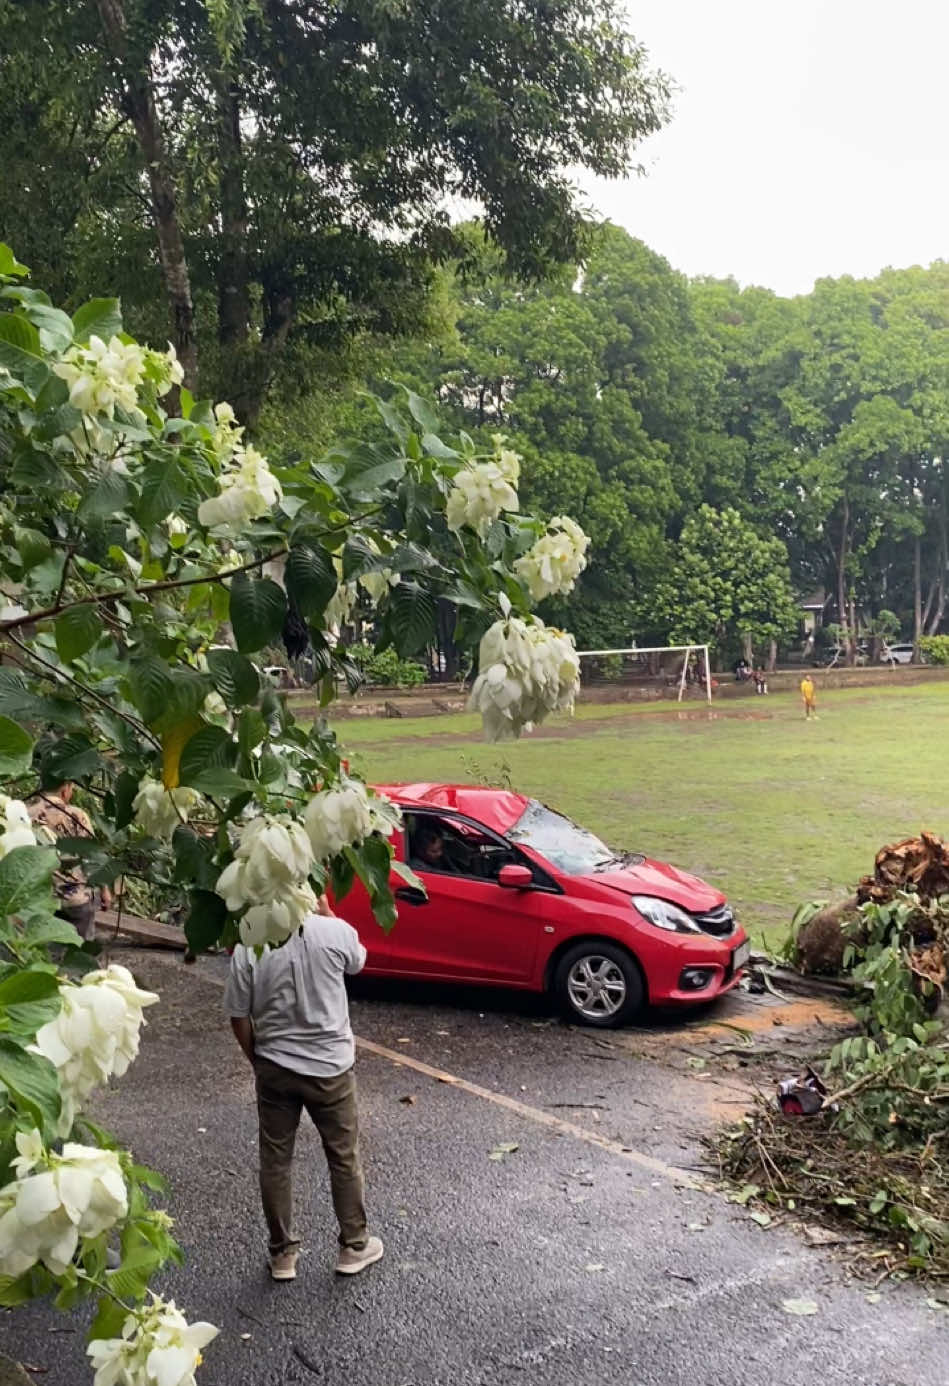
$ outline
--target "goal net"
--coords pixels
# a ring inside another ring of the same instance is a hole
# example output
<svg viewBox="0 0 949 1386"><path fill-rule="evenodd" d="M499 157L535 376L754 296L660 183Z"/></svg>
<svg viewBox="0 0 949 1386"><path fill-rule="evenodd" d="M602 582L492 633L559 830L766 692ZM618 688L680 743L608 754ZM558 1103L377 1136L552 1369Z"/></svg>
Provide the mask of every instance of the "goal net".
<svg viewBox="0 0 949 1386"><path fill-rule="evenodd" d="M712 685L708 644L690 644L685 645L580 651L581 690L596 690L598 696L608 698L612 689L615 697L627 699L662 696L673 697L680 702L687 697L701 697L712 703Z"/></svg>

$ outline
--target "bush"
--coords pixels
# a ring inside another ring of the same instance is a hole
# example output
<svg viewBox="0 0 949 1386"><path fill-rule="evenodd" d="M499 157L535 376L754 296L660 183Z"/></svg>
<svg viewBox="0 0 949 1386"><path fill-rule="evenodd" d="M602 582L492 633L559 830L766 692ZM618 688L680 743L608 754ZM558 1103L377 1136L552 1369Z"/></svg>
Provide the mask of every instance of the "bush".
<svg viewBox="0 0 949 1386"><path fill-rule="evenodd" d="M949 635L923 636L920 641L920 648L923 655L934 665L949 665Z"/></svg>
<svg viewBox="0 0 949 1386"><path fill-rule="evenodd" d="M402 659L391 648L377 653L369 644L360 644L351 647L347 653L363 674L368 684L404 687L418 686L427 680L427 670L417 661Z"/></svg>

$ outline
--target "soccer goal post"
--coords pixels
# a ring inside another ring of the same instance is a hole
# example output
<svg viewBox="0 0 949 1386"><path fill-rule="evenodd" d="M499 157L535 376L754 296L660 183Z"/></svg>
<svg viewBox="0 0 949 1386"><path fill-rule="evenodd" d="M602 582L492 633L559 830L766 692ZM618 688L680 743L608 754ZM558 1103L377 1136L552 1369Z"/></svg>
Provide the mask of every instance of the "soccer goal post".
<svg viewBox="0 0 949 1386"><path fill-rule="evenodd" d="M653 684L658 677L669 683L668 671L662 671L662 656L681 656L675 660L675 686L677 690L677 701L681 702L687 689L696 682L703 687L707 703L712 703L712 685L708 644L689 644L652 647L633 647L614 649L578 651L581 664L581 684L606 686L624 683ZM652 672L650 667L657 662L659 667L659 674ZM650 661L650 656L658 656L658 661Z"/></svg>

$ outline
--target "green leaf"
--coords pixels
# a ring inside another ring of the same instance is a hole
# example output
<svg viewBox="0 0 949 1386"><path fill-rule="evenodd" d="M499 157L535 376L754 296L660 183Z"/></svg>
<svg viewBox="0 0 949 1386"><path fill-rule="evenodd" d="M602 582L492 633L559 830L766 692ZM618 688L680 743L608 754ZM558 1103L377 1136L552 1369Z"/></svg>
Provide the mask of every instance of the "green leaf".
<svg viewBox="0 0 949 1386"><path fill-rule="evenodd" d="M13 849L0 862L0 919L16 913L38 898L45 899L50 893L52 874L58 863L58 853L48 848L24 846Z"/></svg>
<svg viewBox="0 0 949 1386"><path fill-rule="evenodd" d="M14 376L20 377L34 396L42 389L50 373L42 354L42 349L38 330L19 313L0 312L0 366L6 367Z"/></svg>
<svg viewBox="0 0 949 1386"><path fill-rule="evenodd" d="M123 770L116 781L114 789L114 811L116 828L120 829L128 826L132 821L134 814L133 803L138 791L138 776L127 770Z"/></svg>
<svg viewBox="0 0 949 1386"><path fill-rule="evenodd" d="M408 407L413 418L420 426L424 433L436 433L439 427L439 418L429 403L414 392L406 387Z"/></svg>
<svg viewBox="0 0 949 1386"><path fill-rule="evenodd" d="M4 715L0 715L0 776L11 777L20 775L29 770L32 758L33 742L29 734L20 725Z"/></svg>
<svg viewBox="0 0 949 1386"><path fill-rule="evenodd" d="M34 1118L39 1126L49 1128L54 1126L60 1114L60 1098L56 1071L48 1060L40 1055L29 1053L10 1037L0 1036L0 1081L7 1089L16 1105Z"/></svg>
<svg viewBox="0 0 949 1386"><path fill-rule="evenodd" d="M124 510L129 500L129 487L125 477L115 470L110 470L103 473L97 483L84 497L77 512L80 521L86 522L92 519L110 518Z"/></svg>
<svg viewBox="0 0 949 1386"><path fill-rule="evenodd" d="M212 891L200 889L191 892L190 899L191 909L184 929L189 948L194 954L206 951L218 941L227 918L227 909L223 899Z"/></svg>
<svg viewBox="0 0 949 1386"><path fill-rule="evenodd" d="M104 1294L98 1302L97 1310L88 1331L88 1340L92 1341L97 1339L106 1340L120 1337L125 1321L128 1316L126 1307L110 1296Z"/></svg>
<svg viewBox="0 0 949 1386"><path fill-rule="evenodd" d="M84 303L73 315L73 325L75 340L80 343L87 343L91 336L95 335L107 342L114 335L122 332L122 323L120 303L118 298L97 298Z"/></svg>
<svg viewBox="0 0 949 1386"><path fill-rule="evenodd" d="M233 762L235 751L231 735L225 728L217 726L205 726L195 733L186 743L182 751L179 768L179 782L183 785L193 785L193 779L209 769L227 767Z"/></svg>
<svg viewBox="0 0 949 1386"><path fill-rule="evenodd" d="M389 600L389 611L392 631L397 652L405 658L426 648L435 636L436 616L436 603L431 594L417 582L411 580L401 582L392 590Z"/></svg>
<svg viewBox="0 0 949 1386"><path fill-rule="evenodd" d="M30 723L51 723L67 729L78 730L85 726L81 709L74 703L66 699L52 696L38 696L30 690L20 676L9 669L0 667L0 711L18 721Z"/></svg>
<svg viewBox="0 0 949 1386"><path fill-rule="evenodd" d="M102 619L95 604L88 603L66 609L56 619L54 628L57 651L64 663L71 663L86 653L95 645L103 630Z"/></svg>
<svg viewBox="0 0 949 1386"><path fill-rule="evenodd" d="M143 526L152 526L163 520L180 506L187 492L182 471L178 461L173 460L156 460L147 464L142 475L141 495L137 508L137 515Z"/></svg>
<svg viewBox="0 0 949 1386"><path fill-rule="evenodd" d="M147 724L157 721L168 708L173 695L173 682L171 672L167 664L156 655L147 655L133 660L128 677L131 700Z"/></svg>
<svg viewBox="0 0 949 1386"><path fill-rule="evenodd" d="M83 733L72 733L60 738L56 741L43 747L39 765L42 788L55 788L64 782L85 780L101 769L104 763L103 758L88 736Z"/></svg>
<svg viewBox="0 0 949 1386"><path fill-rule="evenodd" d="M190 718L196 718L200 713L209 691L206 679L195 670L186 668L176 668L170 671L171 681L167 704L151 724L164 734L171 731L174 727Z"/></svg>
<svg viewBox="0 0 949 1386"><path fill-rule="evenodd" d="M38 1284L31 1270L18 1277L0 1276L0 1308L15 1308L46 1293L49 1285Z"/></svg>
<svg viewBox="0 0 949 1386"><path fill-rule="evenodd" d="M252 662L236 651L229 649L211 649L207 655L208 670L215 688L229 708L235 708L254 701L259 693L259 676Z"/></svg>
<svg viewBox="0 0 949 1386"><path fill-rule="evenodd" d="M337 588L337 574L331 557L321 546L297 544L290 548L287 558L285 576L286 590L295 602L302 616L309 618L321 615Z"/></svg>
<svg viewBox="0 0 949 1386"><path fill-rule="evenodd" d="M372 908L377 921L385 933L389 933L397 921L394 899L389 885L392 855L388 842L379 835L375 834L368 838L357 848L346 847L343 854L350 862L355 872L368 891Z"/></svg>
<svg viewBox="0 0 949 1386"><path fill-rule="evenodd" d="M213 843L201 837L191 827L180 825L173 831L172 842L176 860L174 876L177 881L207 889L212 888L219 873L212 860Z"/></svg>
<svg viewBox="0 0 949 1386"><path fill-rule="evenodd" d="M267 723L257 708L248 708L240 716L238 727L238 739L241 752L247 757L263 741L267 733Z"/></svg>
<svg viewBox="0 0 949 1386"><path fill-rule="evenodd" d="M276 640L281 635L286 615L286 594L278 584L267 578L250 578L245 574L238 574L230 582L230 620L238 648L243 653L253 653Z"/></svg>
<svg viewBox="0 0 949 1386"><path fill-rule="evenodd" d="M46 351L59 354L64 351L73 342L74 328L72 320L65 312L50 305L37 302L28 305L26 312L31 322L39 329L41 342Z"/></svg>
<svg viewBox="0 0 949 1386"><path fill-rule="evenodd" d="M0 241L0 275L21 277L29 274L29 268L17 260L10 246Z"/></svg>
<svg viewBox="0 0 949 1386"><path fill-rule="evenodd" d="M387 428L399 441L404 447L409 435L409 429L401 413L389 403L376 396L371 396Z"/></svg>
<svg viewBox="0 0 949 1386"><path fill-rule="evenodd" d="M228 799L237 794L253 790L254 786L253 782L238 775L233 771L226 768L210 767L194 775L190 782L190 786L211 797Z"/></svg>
<svg viewBox="0 0 949 1386"><path fill-rule="evenodd" d="M56 974L45 970L25 969L14 973L0 981L0 1008L41 1000L58 994L58 982Z"/></svg>
<svg viewBox="0 0 949 1386"><path fill-rule="evenodd" d="M422 439L422 446L426 453L438 460L449 461L457 460L461 455L456 450L447 445L433 432L424 432Z"/></svg>
<svg viewBox="0 0 949 1386"><path fill-rule="evenodd" d="M51 552L51 543L46 535L33 528L24 528L19 526L14 528L14 542L21 559L23 568L28 571L48 557Z"/></svg>

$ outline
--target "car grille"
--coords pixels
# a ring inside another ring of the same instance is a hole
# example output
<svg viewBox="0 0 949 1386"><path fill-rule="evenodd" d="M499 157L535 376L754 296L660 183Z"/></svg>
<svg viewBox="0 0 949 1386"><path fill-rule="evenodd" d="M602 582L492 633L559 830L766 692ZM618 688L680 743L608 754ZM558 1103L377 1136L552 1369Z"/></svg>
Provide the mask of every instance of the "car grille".
<svg viewBox="0 0 949 1386"><path fill-rule="evenodd" d="M693 914L693 917L701 930L711 935L722 937L730 935L735 929L735 922L733 912L730 906L726 903L714 909L706 912Z"/></svg>

